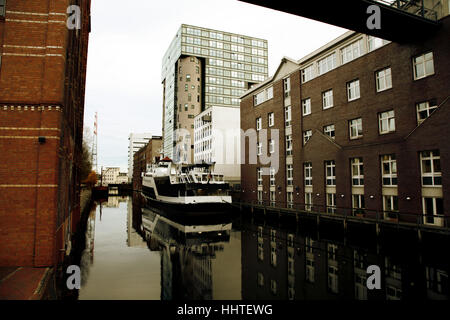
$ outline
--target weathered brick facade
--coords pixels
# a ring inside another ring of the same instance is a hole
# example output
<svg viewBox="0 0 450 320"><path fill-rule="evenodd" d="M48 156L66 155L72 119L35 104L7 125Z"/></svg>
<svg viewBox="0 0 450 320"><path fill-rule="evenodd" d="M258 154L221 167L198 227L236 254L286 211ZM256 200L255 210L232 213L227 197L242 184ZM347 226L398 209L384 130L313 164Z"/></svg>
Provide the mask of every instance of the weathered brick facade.
<svg viewBox="0 0 450 320"><path fill-rule="evenodd" d="M450 110L449 99L450 68L449 51L450 17L441 19L441 26L438 33L422 43L404 45L389 43L302 84L300 71L312 61L328 54L318 52L300 61L297 69L284 75L276 75L263 85L247 93L241 100L241 126L244 131L255 127L256 118L262 117L262 129L276 129L280 130L280 169L276 175L276 202L286 202L286 167L283 78L289 77L292 116L293 166L293 203L305 204L304 162L312 162L313 204L317 210L323 210L326 205L325 161L334 159L336 166L336 207L352 208L352 183L350 159L356 157L364 158L364 190L366 211L383 211L383 205L380 155L395 154L397 163L398 188L398 208L400 212L422 215L422 190L419 152L429 150L439 150L442 175L443 207L447 216L450 205L450 197L446 196L450 188L450 150L447 139L449 132ZM257 201L257 168L265 165L250 165L247 156L245 164L241 165L242 197L244 201ZM413 57L430 51L433 53L434 74L414 81ZM433 99L440 107L419 126L417 119L416 104ZM379 113L393 109L395 113L395 131L387 134L379 134ZM389 66L392 73L392 88L377 93L375 72ZM362 118L363 137L355 140L349 138L349 121L356 118ZM349 102L347 95L347 82L359 78L360 98ZM273 85L273 98L254 107L254 96L262 90ZM322 92L333 88L334 106L324 110L322 104ZM263 200L269 202L269 175L263 177ZM311 98L311 114L302 116L302 99ZM323 126L335 124L335 140L323 134ZM302 133L307 130L312 130L312 137L304 146ZM270 111L274 113L275 125L268 128L268 115ZM343 44L335 43L328 50ZM415 216L402 218L415 220ZM245 148L248 154L248 141ZM353 34L354 39L359 35ZM349 42L354 40L344 39Z"/></svg>
<svg viewBox="0 0 450 320"><path fill-rule="evenodd" d="M0 22L0 47L1 53L0 76L0 266L52 266L62 261L66 247L80 217L79 172L82 138L88 39L90 30L90 1L31 0L27 1L6 1L6 15ZM69 30L66 25L67 17L66 11L69 5L79 5L82 11L81 30Z"/></svg>

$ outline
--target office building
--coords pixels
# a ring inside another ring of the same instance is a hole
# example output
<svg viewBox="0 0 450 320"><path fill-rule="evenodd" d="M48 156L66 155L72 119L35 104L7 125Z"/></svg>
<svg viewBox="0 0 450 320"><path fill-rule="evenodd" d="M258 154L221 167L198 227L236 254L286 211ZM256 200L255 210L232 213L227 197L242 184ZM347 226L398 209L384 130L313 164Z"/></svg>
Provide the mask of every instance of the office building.
<svg viewBox="0 0 450 320"><path fill-rule="evenodd" d="M128 140L129 140L128 155L128 178L130 183L133 177L133 158L135 153L140 149L147 144L152 137L152 133L130 133Z"/></svg>
<svg viewBox="0 0 450 320"><path fill-rule="evenodd" d="M163 104L163 122L164 156L168 156L178 162L191 163L194 155L193 149L194 145L194 119L196 115L214 105L239 108L240 101L239 97L253 85L264 80L268 74L268 46L266 40L247 36L182 24L164 56L162 63Z"/></svg>

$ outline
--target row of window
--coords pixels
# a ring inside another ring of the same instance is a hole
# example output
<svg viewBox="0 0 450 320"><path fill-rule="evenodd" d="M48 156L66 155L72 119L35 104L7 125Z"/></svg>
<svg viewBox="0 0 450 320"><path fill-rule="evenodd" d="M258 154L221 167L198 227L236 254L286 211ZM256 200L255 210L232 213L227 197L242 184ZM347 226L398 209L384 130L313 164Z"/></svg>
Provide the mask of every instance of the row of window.
<svg viewBox="0 0 450 320"><path fill-rule="evenodd" d="M245 38L241 36L233 36L225 34L218 32L209 31L188 27L183 29L183 33L184 32L190 35L198 36L220 40L241 44L249 45L257 47L267 47L267 43L265 41ZM191 37L187 37L185 41L192 41L187 39ZM192 42L196 42L195 38L193 38Z"/></svg>
<svg viewBox="0 0 450 320"><path fill-rule="evenodd" d="M442 187L442 173L440 163L440 155L439 150L433 150L431 151L423 151L419 153L420 165L421 172L422 186L433 186ZM389 154L380 156L380 162L382 185L390 187L397 186L397 162L395 154ZM364 169L363 158L360 157L350 158L351 180L351 186L364 187ZM329 160L324 162L325 176L325 186L336 186L336 164L334 160ZM304 187L313 186L312 167L312 162L306 162L303 164L304 178ZM293 185L293 165L288 163L286 173L287 181L287 185ZM262 185L262 168L257 168L257 173L258 185ZM275 173L271 167L270 172L270 185L275 186Z"/></svg>

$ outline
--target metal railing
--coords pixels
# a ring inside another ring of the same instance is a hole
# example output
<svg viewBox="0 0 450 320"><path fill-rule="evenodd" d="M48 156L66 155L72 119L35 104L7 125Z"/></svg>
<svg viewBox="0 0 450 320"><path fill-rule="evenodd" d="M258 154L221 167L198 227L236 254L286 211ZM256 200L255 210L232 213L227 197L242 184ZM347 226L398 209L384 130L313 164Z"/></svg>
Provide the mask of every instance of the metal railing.
<svg viewBox="0 0 450 320"><path fill-rule="evenodd" d="M344 219L350 218L355 220L359 219L365 221L378 223L383 222L395 224L408 225L418 227L422 226L449 229L450 227L450 215L441 215L443 214L430 216L419 213L374 210L362 208L354 208L319 205L300 203L262 200L254 200L250 201L241 201L240 204L268 210L282 210L283 212L295 214L299 212L305 214L333 217Z"/></svg>
<svg viewBox="0 0 450 320"><path fill-rule="evenodd" d="M394 8L423 18L428 20L437 21L438 15L436 11L432 9L425 7L423 0L373 0L373 2L382 4L391 8Z"/></svg>

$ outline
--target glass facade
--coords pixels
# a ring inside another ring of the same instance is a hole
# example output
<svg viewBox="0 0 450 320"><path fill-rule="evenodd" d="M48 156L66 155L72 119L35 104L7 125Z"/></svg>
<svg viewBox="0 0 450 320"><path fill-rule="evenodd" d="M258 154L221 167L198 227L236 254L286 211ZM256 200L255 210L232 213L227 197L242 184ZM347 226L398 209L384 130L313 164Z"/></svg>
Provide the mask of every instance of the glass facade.
<svg viewBox="0 0 450 320"><path fill-rule="evenodd" d="M204 67L201 73L204 98L202 105L202 111L214 105L232 107L240 107L239 97L252 85L265 80L268 76L268 44L266 40L193 26L182 25L176 35L163 58L162 77L162 82L164 86L164 119L163 123L164 147L164 156L173 157L173 149L174 139L173 134L175 129L174 122L176 118L176 107L177 99L175 90L178 86L176 65L177 59L181 56L193 56L203 59Z"/></svg>

